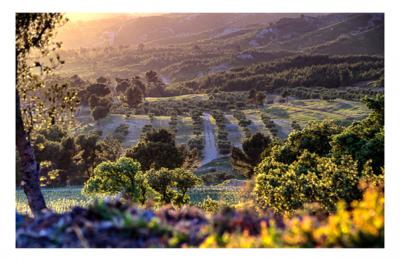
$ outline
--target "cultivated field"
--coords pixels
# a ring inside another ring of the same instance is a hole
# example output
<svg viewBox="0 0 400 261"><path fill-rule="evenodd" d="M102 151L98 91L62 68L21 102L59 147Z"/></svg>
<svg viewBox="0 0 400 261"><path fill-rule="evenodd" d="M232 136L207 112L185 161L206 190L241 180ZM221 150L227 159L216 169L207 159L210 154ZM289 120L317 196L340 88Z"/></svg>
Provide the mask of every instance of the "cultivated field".
<svg viewBox="0 0 400 261"><path fill-rule="evenodd" d="M279 103L267 104L256 109L248 109L242 110L246 116L251 122L249 128L252 133L260 132L265 134L269 134L261 119L261 113L266 113L278 127L278 136L282 139L286 138L292 129L291 122L295 121L303 126L308 122L314 120L335 120L347 123L364 118L368 113L366 106L360 102L337 99L333 101L328 101L317 99L299 100L291 99L285 103ZM104 136L111 134L116 127L123 123L129 125L129 133L123 143L124 146L128 147L137 143L144 125L151 125L155 128L169 128L170 116L155 116L152 121L148 115L132 115L127 118L121 114L111 114L97 122L91 121L89 113L88 115L77 117L81 125L79 131L101 130ZM237 120L233 116L231 111L224 112L227 121L228 139L235 147L240 147L244 137L244 135ZM193 137L193 122L190 117L178 115L178 121L176 139L177 143L182 144L186 144L189 139ZM188 98L188 95L163 98L147 98L146 100L152 102L168 101L172 102ZM194 95L194 99L205 99L206 95ZM197 108L207 113L207 108Z"/></svg>

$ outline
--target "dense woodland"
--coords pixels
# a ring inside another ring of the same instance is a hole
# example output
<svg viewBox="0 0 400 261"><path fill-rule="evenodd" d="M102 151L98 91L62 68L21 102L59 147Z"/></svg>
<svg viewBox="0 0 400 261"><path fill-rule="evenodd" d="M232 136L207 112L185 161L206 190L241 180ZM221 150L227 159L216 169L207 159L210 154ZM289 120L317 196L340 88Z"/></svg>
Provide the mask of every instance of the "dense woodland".
<svg viewBox="0 0 400 261"><path fill-rule="evenodd" d="M28 212L16 211L17 247L384 247L384 57L376 38L383 29L383 19L380 14L353 14L265 18L261 15L251 19L243 15L240 30L217 31L209 20L209 31L194 27L192 36L154 37L147 42L132 42L118 35L119 46L66 49L52 36L69 21L61 14L17 14L16 48L17 54L16 119L16 191L23 191ZM56 211L47 192L78 189L82 202L74 201L63 211ZM356 51L343 52L347 44L357 42L362 35L366 42ZM156 22L160 19L171 26L177 26L174 19L181 16L172 15L148 21ZM257 38L257 48L248 42ZM65 33L61 38L68 43Z"/></svg>

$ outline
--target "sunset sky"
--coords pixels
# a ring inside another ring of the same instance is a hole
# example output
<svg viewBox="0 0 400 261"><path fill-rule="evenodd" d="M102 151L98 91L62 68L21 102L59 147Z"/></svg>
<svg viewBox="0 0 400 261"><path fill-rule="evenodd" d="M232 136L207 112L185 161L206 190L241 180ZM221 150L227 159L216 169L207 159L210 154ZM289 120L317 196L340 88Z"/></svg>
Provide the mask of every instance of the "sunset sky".
<svg viewBox="0 0 400 261"><path fill-rule="evenodd" d="M112 17L118 15L123 15L140 16L144 16L155 15L158 13L66 13L66 16L72 21L86 21L100 19Z"/></svg>

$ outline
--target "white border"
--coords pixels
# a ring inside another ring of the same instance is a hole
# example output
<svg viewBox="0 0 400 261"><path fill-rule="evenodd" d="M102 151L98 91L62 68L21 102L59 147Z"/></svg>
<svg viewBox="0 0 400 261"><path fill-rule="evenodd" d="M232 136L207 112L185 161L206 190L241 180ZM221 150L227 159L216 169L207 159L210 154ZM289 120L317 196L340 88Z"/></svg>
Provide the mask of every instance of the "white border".
<svg viewBox="0 0 400 261"><path fill-rule="evenodd" d="M0 139L1 141L0 208L2 212L0 223L0 231L1 239L0 243L2 260L9 260L13 259L22 260L81 260L85 258L92 260L109 260L127 258L136 258L152 260L157 258L168 259L184 258L188 260L228 259L241 260L259 259L284 260L339 260L343 258L357 260L399 260L400 226L399 202L400 198L400 171L399 140L400 136L399 115L400 85L399 81L400 59L398 48L400 47L399 34L399 5L394 1L362 0L357 1L341 0L277 0L273 1L261 0L199 0L195 1L183 0L146 0L141 1L129 0L67 0L63 1L53 0L17 0L1 2L1 66L2 92L0 106L2 123ZM385 249L374 250L366 249L339 250L335 249L314 249L310 250L298 249L276 249L230 250L226 249L212 250L191 249L187 250L156 250L152 249L130 250L113 249L109 250L94 249L90 250L26 250L14 249L15 243L15 189L14 185L15 161L14 155L15 151L14 80L15 71L14 56L14 17L16 11L23 12L63 11L68 12L175 12L248 12L252 13L287 12L305 13L316 12L385 12L385 82L386 114L385 137L386 155L385 180L386 186Z"/></svg>

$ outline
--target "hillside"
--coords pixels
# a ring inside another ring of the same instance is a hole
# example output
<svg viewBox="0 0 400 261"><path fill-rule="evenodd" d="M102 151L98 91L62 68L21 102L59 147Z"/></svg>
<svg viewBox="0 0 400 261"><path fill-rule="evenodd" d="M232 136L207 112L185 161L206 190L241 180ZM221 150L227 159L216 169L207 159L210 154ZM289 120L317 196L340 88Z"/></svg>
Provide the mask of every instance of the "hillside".
<svg viewBox="0 0 400 261"><path fill-rule="evenodd" d="M14 212L15 248L236 248L385 247L385 241L385 97L384 14L364 13L303 14L233 13L176 14L144 13L110 14L93 13L89 14L75 13L71 22L61 13L16 13L15 145L15 206Z"/></svg>
<svg viewBox="0 0 400 261"><path fill-rule="evenodd" d="M199 78L206 75L228 70L233 68L272 61L281 58L301 54L356 55L374 55L383 56L383 19L383 14L315 14L311 15L289 14L165 14L143 17L131 17L127 15L120 15L113 18L68 24L59 32L59 39L64 42L64 48L60 55L68 62L57 72L61 75L68 77L77 74L86 79L95 79L101 76L127 78L133 75L142 75L149 70L155 70L161 74L166 83L177 82Z"/></svg>
<svg viewBox="0 0 400 261"><path fill-rule="evenodd" d="M254 25L267 24L278 20L283 17L295 17L299 14L286 14L282 13L274 14L221 14L183 13L181 14L161 14L145 16L117 15L90 21L79 21L69 23L59 31L58 36L59 40L63 41L66 49L71 49L83 47L102 47L110 45L114 46L123 45L136 45L142 43L146 44L151 43L162 45L169 44L175 44L181 41L182 37L188 39L204 32L208 32L203 36L208 36L213 34L218 35L226 34L229 27L240 28L244 28L250 25Z"/></svg>
<svg viewBox="0 0 400 261"><path fill-rule="evenodd" d="M271 61L266 63L260 63L249 66L237 68L200 77L196 80L189 81L172 84L168 86L171 92L189 92L196 89L200 92L208 92L217 90L222 91L246 91L254 88L260 90L271 92L276 91L281 88L302 86L309 87L318 87L323 86L329 88L334 88L355 85L360 82L367 81L375 81L383 77L383 58L376 56L338 56L316 55L297 55Z"/></svg>

